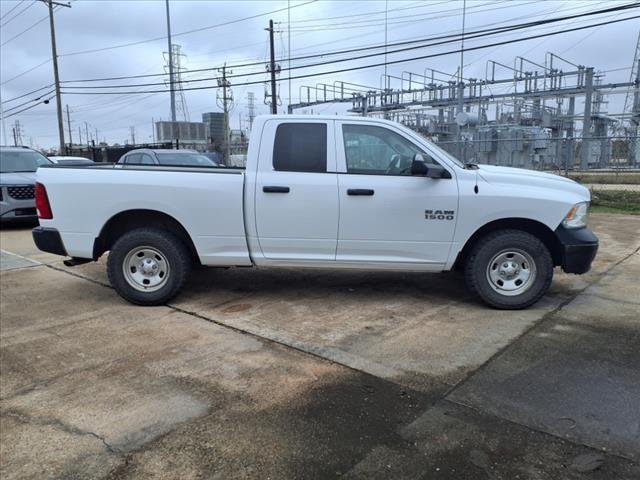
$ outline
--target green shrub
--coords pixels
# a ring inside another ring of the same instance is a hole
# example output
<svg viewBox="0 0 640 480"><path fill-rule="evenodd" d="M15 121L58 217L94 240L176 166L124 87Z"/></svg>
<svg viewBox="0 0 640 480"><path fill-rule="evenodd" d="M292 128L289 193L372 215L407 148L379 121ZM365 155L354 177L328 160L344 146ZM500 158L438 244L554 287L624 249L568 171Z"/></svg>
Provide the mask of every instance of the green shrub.
<svg viewBox="0 0 640 480"><path fill-rule="evenodd" d="M622 172L617 174L614 172L610 173L578 172L571 172L568 177L580 183L587 184L631 184L635 185L640 184L640 173L636 173Z"/></svg>
<svg viewBox="0 0 640 480"><path fill-rule="evenodd" d="M591 190L592 197L591 204L596 212L600 210L610 211L615 210L621 213L640 214L640 192L636 191L614 190Z"/></svg>

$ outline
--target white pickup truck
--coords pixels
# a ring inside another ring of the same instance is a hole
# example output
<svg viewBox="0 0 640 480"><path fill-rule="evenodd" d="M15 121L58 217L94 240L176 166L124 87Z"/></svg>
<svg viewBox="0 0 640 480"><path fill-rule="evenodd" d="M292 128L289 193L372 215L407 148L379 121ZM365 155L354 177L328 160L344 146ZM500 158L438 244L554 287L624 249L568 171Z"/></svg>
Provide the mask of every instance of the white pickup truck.
<svg viewBox="0 0 640 480"><path fill-rule="evenodd" d="M286 115L257 117L251 136L246 169L134 164L73 167L42 167L37 171L36 200L41 225L33 230L33 239L41 250L69 257L67 266L97 259L108 250L107 270L115 290L128 301L145 306L165 303L179 292L193 264L221 267L278 267L340 269L365 269L439 272L459 268L464 270L468 287L488 304L496 308L515 309L531 306L545 294L552 280L554 265L568 273L587 273L598 248L598 240L586 226L590 194L586 188L559 176L527 170L484 165L466 165L411 130L386 120L356 117Z"/></svg>

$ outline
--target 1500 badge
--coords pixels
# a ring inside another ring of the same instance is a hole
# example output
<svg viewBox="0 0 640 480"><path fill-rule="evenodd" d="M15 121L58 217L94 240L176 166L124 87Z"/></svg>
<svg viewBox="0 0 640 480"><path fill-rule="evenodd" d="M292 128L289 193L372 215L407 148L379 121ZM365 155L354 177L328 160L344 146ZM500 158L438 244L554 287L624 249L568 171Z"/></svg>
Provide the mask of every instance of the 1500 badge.
<svg viewBox="0 0 640 480"><path fill-rule="evenodd" d="M425 210L425 219L430 220L453 220L455 215L455 210Z"/></svg>

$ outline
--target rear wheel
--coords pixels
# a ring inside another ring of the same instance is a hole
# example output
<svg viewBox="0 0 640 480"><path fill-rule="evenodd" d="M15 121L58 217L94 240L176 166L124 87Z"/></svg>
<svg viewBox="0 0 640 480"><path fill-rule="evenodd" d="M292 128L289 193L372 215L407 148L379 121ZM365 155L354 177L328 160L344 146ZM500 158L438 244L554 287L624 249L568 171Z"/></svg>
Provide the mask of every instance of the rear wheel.
<svg viewBox="0 0 640 480"><path fill-rule="evenodd" d="M535 235L519 230L502 230L491 233L477 241L469 254L465 267L465 279L470 289L489 305L501 309L523 309L535 303L548 291L553 275L553 260L547 247Z"/></svg>
<svg viewBox="0 0 640 480"><path fill-rule="evenodd" d="M136 229L125 234L117 240L111 249L107 263L108 276L112 285L119 295L131 303L142 305L157 305L166 303L179 292L185 281L191 266L191 260L188 250L181 240L169 232L155 229Z"/></svg>

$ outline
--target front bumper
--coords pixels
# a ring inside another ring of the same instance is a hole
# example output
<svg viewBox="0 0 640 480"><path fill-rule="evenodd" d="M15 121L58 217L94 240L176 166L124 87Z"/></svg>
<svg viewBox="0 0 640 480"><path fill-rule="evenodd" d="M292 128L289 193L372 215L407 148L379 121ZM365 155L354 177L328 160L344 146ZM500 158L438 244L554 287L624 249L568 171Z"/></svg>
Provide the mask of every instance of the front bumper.
<svg viewBox="0 0 640 480"><path fill-rule="evenodd" d="M595 257L599 246L598 238L586 227L574 229L568 229L561 225L554 231L561 247L561 266L564 272L568 273L581 274L588 272Z"/></svg>
<svg viewBox="0 0 640 480"><path fill-rule="evenodd" d="M8 193L11 188L31 187L27 185L9 186L4 185L0 187L0 220L4 222L7 221L32 220L37 219L37 213L35 207L35 200L32 198L14 198Z"/></svg>
<svg viewBox="0 0 640 480"><path fill-rule="evenodd" d="M63 256L67 256L67 254L59 232L53 228L39 227L32 229L32 236L37 247L42 251Z"/></svg>

